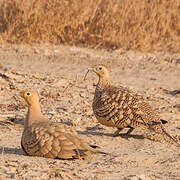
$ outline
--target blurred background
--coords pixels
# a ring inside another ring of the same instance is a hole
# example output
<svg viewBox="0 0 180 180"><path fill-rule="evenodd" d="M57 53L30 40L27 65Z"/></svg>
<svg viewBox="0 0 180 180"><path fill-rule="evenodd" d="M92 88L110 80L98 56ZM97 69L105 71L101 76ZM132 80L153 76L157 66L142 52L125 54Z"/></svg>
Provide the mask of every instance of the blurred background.
<svg viewBox="0 0 180 180"><path fill-rule="evenodd" d="M61 44L98 48L100 47L113 49L122 48L126 50L136 50L145 52L156 51L180 52L180 0L110 0L44 0L33 0L29 1L25 0L1 0L0 13L0 43L38 43L46 42L58 45Z"/></svg>

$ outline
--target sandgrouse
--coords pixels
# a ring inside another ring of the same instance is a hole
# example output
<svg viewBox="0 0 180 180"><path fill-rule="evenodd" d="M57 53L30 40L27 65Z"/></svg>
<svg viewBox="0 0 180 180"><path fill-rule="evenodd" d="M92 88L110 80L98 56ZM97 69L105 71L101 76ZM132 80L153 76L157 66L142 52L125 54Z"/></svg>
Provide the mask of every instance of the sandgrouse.
<svg viewBox="0 0 180 180"><path fill-rule="evenodd" d="M117 87L111 85L110 82L109 71L107 67L103 65L95 65L94 67L88 68L87 74L90 70L94 72L99 76L99 80L96 86L92 107L93 107L93 111L98 121L102 124L106 126L112 127L116 127L117 131L114 134L116 137L122 129L126 127L130 128L127 133L128 136L132 132L134 128L142 128L146 129L151 132L149 137L151 140L158 141L163 142L163 141L167 142L171 144L178 144L175 139L168 134L165 130L162 124L167 122L165 120L161 120L157 113L152 108L149 104L143 97L135 93L127 88L121 86Z"/></svg>
<svg viewBox="0 0 180 180"><path fill-rule="evenodd" d="M23 91L19 94L24 98L28 105L28 112L25 121L24 125L24 129L21 140L21 144L22 148L26 154L33 156L39 156L49 158L69 159L76 158L84 158L89 155L93 153L103 153L103 152L96 150L89 145L84 140L79 137L78 133L69 126L62 124L54 122L49 122L42 114L38 96L37 92L33 91Z"/></svg>

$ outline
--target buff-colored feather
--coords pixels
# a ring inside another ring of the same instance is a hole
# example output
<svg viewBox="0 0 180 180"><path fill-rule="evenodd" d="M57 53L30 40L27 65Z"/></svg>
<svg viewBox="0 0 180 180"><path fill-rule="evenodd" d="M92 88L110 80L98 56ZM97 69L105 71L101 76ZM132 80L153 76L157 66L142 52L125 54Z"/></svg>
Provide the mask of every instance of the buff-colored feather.
<svg viewBox="0 0 180 180"><path fill-rule="evenodd" d="M104 153L94 149L87 143L79 137L79 135L73 128L66 125L54 122L49 122L42 114L38 94L33 91L24 91L20 94L26 101L28 105L28 112L25 121L24 126L24 130L22 136L21 142L22 148L26 154L33 156L39 156L49 158L71 159L72 158L83 158L93 153Z"/></svg>

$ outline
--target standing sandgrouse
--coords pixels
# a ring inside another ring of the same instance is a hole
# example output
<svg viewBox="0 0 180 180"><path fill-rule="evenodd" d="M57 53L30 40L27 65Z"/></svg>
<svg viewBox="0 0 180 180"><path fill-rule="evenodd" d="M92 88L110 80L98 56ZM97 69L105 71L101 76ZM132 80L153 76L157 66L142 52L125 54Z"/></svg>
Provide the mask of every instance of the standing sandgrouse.
<svg viewBox="0 0 180 180"><path fill-rule="evenodd" d="M146 101L143 97L133 92L126 88L121 86L117 87L111 85L110 82L109 71L107 67L103 65L95 65L94 67L88 68L87 74L90 70L94 72L99 76L99 80L96 86L95 93L92 106L93 107L93 111L98 121L102 124L106 126L112 127L116 127L117 131L114 134L115 136L118 135L121 130L126 127L130 128L127 133L128 136L132 132L134 128L143 128L151 131L149 138L152 140L161 142L165 141L171 144L178 144L175 139L168 134L165 130L162 124L166 121L160 119L158 115Z"/></svg>
<svg viewBox="0 0 180 180"><path fill-rule="evenodd" d="M67 125L54 122L49 122L43 115L41 111L38 94L33 91L23 91L20 95L24 98L28 105L28 112L25 121L24 125L24 129L21 140L21 144L22 148L26 154L33 156L39 156L49 158L69 159L76 158L83 158L93 153L104 153L94 149L83 140L79 136L76 131Z"/></svg>

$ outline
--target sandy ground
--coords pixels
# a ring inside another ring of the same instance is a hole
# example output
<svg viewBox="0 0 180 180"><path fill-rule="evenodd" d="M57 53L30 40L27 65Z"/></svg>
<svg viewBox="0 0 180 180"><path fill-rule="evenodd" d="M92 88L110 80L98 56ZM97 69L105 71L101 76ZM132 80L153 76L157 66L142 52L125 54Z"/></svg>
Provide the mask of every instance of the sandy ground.
<svg viewBox="0 0 180 180"><path fill-rule="evenodd" d="M101 63L108 65L111 69L111 74L112 84L116 85L120 84L133 90L144 96L160 114L161 118L169 121L165 126L168 132L172 135L180 135L180 54L166 54L160 53L152 54L118 50L111 52L103 50L93 50L75 47L42 45L37 47L25 46L15 46L5 45L0 47L0 64L2 65L0 69L0 179L20 179L33 180L40 179L44 180L49 179L64 179L117 180L122 180L180 179L180 148L148 140L143 137L143 130L136 129L128 139L123 138L123 136L116 137L112 137L112 133L116 130L101 125L97 122L92 112L91 106L97 77L94 73L89 73L86 81L83 81L83 77L86 72L88 67L94 64ZM25 102L18 94L19 90L36 89L40 95L43 112L50 121L55 121L67 124L73 126L80 133L81 137L93 144L100 146L101 150L112 153L110 155L93 155L89 160L55 160L37 157L26 156L22 150L20 144L21 136L23 129L23 122L27 109ZM122 132L126 133L126 129Z"/></svg>

